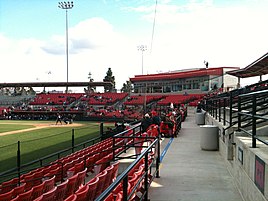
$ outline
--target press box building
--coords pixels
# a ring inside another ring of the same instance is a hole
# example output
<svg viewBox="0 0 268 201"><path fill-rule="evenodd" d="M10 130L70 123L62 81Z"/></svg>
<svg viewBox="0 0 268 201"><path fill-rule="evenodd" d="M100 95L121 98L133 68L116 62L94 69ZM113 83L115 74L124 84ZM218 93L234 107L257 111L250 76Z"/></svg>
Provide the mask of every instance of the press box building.
<svg viewBox="0 0 268 201"><path fill-rule="evenodd" d="M132 78L130 80L134 87L134 93L188 93L206 93L213 89L217 89L221 88L226 91L235 88L238 82L238 78L232 75L226 74L226 72L240 69L237 67L212 67L210 68L205 68L187 69L163 73L142 75L136 75Z"/></svg>

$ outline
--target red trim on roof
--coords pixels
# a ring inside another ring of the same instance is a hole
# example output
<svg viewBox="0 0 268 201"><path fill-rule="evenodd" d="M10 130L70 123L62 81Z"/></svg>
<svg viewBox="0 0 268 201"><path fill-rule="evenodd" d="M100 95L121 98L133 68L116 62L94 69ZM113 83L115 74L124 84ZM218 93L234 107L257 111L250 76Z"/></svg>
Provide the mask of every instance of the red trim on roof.
<svg viewBox="0 0 268 201"><path fill-rule="evenodd" d="M235 67L219 67L217 68L207 68L209 69L201 68L203 69L184 71L178 72L162 73L158 74L140 75L135 75L135 77L130 79L131 82L143 81L162 80L171 80L180 78L197 77L208 75L222 75L223 73L223 68L230 68L239 69Z"/></svg>

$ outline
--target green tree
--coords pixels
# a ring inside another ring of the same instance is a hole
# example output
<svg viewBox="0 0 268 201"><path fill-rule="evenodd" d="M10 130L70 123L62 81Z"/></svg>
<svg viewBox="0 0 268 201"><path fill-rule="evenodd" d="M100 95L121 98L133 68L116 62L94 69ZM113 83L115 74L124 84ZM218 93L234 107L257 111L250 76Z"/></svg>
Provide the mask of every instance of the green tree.
<svg viewBox="0 0 268 201"><path fill-rule="evenodd" d="M107 73L106 71L106 75L104 79L102 80L105 82L110 82L114 85L112 86L104 86L104 92L110 92L115 91L115 77L114 77L111 69L109 66Z"/></svg>
<svg viewBox="0 0 268 201"><path fill-rule="evenodd" d="M28 89L27 93L30 95L35 95L36 93L32 87L28 87Z"/></svg>
<svg viewBox="0 0 268 201"><path fill-rule="evenodd" d="M133 91L133 87L131 81L126 81L126 83L124 83L122 89L121 87L121 92L125 92L129 93Z"/></svg>

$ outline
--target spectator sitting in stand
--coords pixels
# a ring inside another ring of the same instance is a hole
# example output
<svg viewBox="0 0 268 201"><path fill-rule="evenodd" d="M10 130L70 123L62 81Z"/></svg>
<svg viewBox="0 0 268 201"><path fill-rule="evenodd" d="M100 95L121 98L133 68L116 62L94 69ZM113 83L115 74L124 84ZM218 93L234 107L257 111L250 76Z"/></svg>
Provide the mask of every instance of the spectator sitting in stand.
<svg viewBox="0 0 268 201"><path fill-rule="evenodd" d="M154 124L160 126L161 120L161 119L158 115L156 111L153 110L151 113L152 115L152 124Z"/></svg>
<svg viewBox="0 0 268 201"><path fill-rule="evenodd" d="M149 114L147 112L144 116L144 117L141 122L141 126L142 132L146 132L148 128L152 123L152 119L151 119Z"/></svg>

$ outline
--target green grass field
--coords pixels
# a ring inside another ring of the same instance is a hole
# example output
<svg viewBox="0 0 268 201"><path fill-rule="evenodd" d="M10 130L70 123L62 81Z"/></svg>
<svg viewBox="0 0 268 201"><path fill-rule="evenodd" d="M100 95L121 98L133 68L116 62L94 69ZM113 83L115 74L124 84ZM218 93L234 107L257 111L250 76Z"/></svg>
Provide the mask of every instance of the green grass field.
<svg viewBox="0 0 268 201"><path fill-rule="evenodd" d="M75 125L79 125L74 127L71 125L54 126L55 122L41 121L6 121L4 120L0 122L0 172L2 172L10 169L16 167L16 163L17 161L16 157L18 146L18 141L20 141L21 156L21 160L22 164L24 164L37 159L59 151L67 148L71 147L72 143L72 129L74 129L74 139L75 145L79 144L83 142L100 136L100 123L92 122L75 122L74 126ZM22 129L33 129L36 125L42 126L42 124L46 124L48 126L33 130L5 135L2 135L6 132L14 131L17 132ZM104 129L109 126L113 126L112 124L108 124L104 123Z"/></svg>
<svg viewBox="0 0 268 201"><path fill-rule="evenodd" d="M16 125L10 124L0 124L0 133L2 133L12 131L25 129L29 128L33 128L35 127L30 125L26 125L14 124Z"/></svg>

